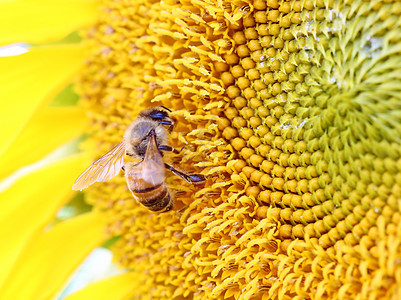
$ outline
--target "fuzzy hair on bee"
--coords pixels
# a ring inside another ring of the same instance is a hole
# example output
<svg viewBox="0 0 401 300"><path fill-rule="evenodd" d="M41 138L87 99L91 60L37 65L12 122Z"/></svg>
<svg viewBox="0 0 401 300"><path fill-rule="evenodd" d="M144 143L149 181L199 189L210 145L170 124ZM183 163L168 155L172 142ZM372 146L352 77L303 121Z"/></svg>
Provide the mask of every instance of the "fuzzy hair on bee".
<svg viewBox="0 0 401 300"><path fill-rule="evenodd" d="M168 144L168 139L169 133L174 129L174 120L170 115L170 110L162 106L142 111L139 115L138 118L131 123L126 130L122 142L114 147L113 149L101 157L90 166L78 177L73 186L73 190L82 190L97 182L102 182L107 181L118 175L121 169L124 170L128 188L136 200L151 211L164 212L171 210L173 207L173 198L170 191L165 182L166 168L189 183L196 184L205 182L205 177L200 174L188 174L178 170L163 161L163 152L172 152L176 154L180 153ZM126 162L126 156L132 157L137 162Z"/></svg>

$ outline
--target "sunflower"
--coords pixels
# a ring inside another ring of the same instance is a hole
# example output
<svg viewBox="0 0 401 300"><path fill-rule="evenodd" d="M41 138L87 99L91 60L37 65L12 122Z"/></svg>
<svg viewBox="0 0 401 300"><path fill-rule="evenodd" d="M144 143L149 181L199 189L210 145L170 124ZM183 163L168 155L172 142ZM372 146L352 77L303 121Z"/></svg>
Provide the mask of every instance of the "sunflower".
<svg viewBox="0 0 401 300"><path fill-rule="evenodd" d="M128 272L90 285L69 299L133 298L138 299L397 299L401 297L401 175L401 3L397 1L331 1L315 0L293 1L230 1L218 0L116 1L104 0L98 9L91 1L77 1L66 18L67 1L60 1L45 9L37 3L26 3L17 10L15 2L1 3L0 18L9 24L2 44L21 42L46 45L31 47L26 54L0 60L4 70L13 70L16 76L4 75L2 89L7 100L2 120L1 176L5 177L19 167L33 162L62 143L80 135L83 128L88 137L82 145L83 153L69 156L22 177L1 194L3 235L8 238L1 260L4 272L0 299L30 299L55 295L67 277L88 252L108 237L119 237L112 247L115 261ZM85 200L93 206L93 211L51 226L55 213L68 199L73 179L92 161L120 143L125 129L143 109L159 105L168 106L177 122L170 136L170 144L181 153L164 155L166 160L188 172L201 173L208 178L203 186L194 186L169 173L166 181L175 198L174 209L166 213L153 213L134 201L122 177L91 186L85 193ZM50 100L62 90L75 73L74 88L80 96L79 107L49 107ZM81 43L50 43L84 26Z"/></svg>

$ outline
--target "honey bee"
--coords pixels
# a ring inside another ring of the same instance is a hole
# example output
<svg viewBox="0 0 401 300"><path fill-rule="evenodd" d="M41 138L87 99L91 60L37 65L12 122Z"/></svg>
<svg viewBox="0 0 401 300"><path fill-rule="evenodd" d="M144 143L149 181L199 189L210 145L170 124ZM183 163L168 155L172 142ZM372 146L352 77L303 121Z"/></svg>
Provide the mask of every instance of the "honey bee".
<svg viewBox="0 0 401 300"><path fill-rule="evenodd" d="M169 151L177 154L180 152L167 144L168 135L172 130L174 126L174 120L169 116L171 111L163 106L146 110L141 112L136 120L130 124L126 131L122 142L96 161L83 172L76 180L72 188L74 190L82 190L95 183L107 181L119 174L121 168L124 170L128 187L136 200L151 211L164 212L171 210L173 206L173 197L165 181L166 168L189 183L197 184L205 181L205 177L200 174L187 174L177 170L163 161L163 151ZM125 162L125 155L133 157L138 162Z"/></svg>

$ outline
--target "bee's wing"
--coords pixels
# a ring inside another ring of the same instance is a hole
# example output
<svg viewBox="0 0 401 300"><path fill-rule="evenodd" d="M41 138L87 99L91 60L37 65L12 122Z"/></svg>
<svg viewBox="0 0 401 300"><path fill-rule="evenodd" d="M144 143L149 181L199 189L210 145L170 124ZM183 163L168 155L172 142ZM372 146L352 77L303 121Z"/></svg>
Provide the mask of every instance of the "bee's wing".
<svg viewBox="0 0 401 300"><path fill-rule="evenodd" d="M165 165L161 154L157 146L155 134L149 140L146 151L144 159L141 165L142 165L141 175L143 180L154 185L157 185L163 183L165 178Z"/></svg>
<svg viewBox="0 0 401 300"><path fill-rule="evenodd" d="M103 182L109 180L117 175L124 164L125 150L125 144L126 143L122 142L96 161L83 172L76 180L73 185L72 190L82 190L95 183L96 182Z"/></svg>

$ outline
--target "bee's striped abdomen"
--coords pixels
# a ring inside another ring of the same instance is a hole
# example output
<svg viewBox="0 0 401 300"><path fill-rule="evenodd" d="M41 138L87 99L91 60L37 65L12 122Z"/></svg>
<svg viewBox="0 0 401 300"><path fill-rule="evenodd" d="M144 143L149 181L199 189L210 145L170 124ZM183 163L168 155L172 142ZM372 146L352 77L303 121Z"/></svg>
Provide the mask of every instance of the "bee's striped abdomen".
<svg viewBox="0 0 401 300"><path fill-rule="evenodd" d="M172 209L173 203L172 199L166 184L164 182L158 185L152 186L142 189L130 189L136 199L144 206L150 210L154 211L163 212L168 211Z"/></svg>

